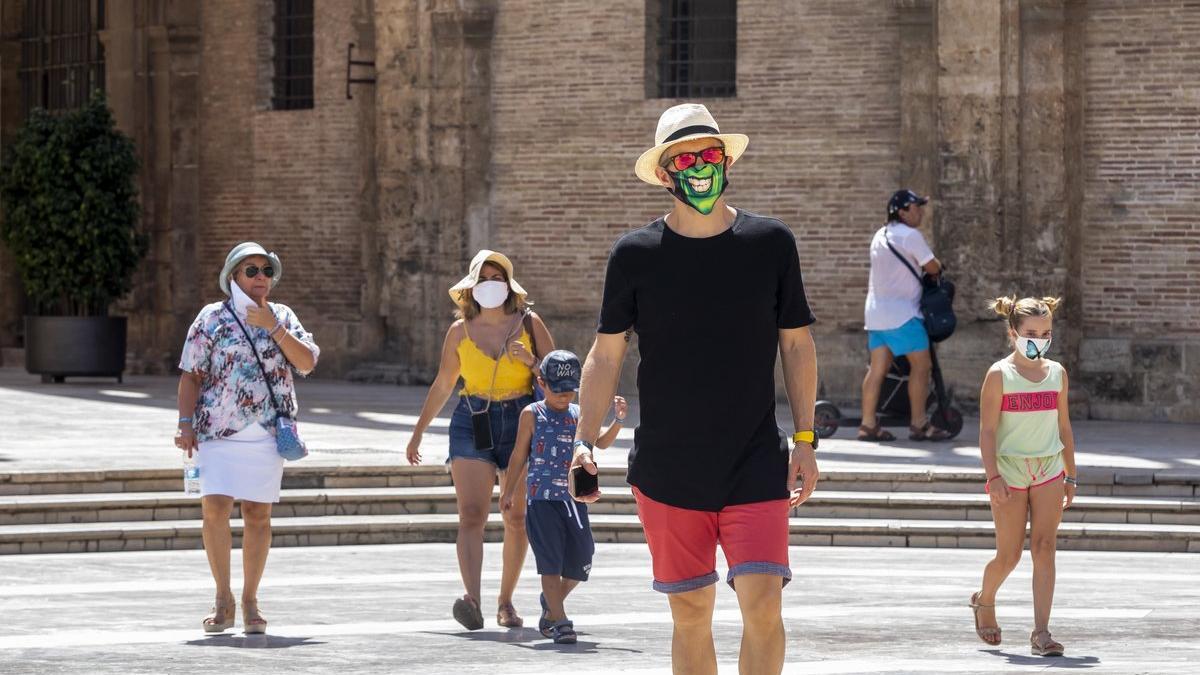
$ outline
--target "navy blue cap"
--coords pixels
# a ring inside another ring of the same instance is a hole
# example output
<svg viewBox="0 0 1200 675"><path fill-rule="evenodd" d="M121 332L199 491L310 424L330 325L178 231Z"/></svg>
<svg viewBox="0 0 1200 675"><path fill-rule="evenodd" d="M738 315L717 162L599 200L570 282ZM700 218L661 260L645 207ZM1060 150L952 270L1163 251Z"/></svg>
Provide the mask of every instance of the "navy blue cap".
<svg viewBox="0 0 1200 675"><path fill-rule="evenodd" d="M540 364L541 375L547 386L553 393L562 393L570 391L578 391L580 385L581 373L582 368L578 357L572 352L565 350L555 350L545 356Z"/></svg>
<svg viewBox="0 0 1200 675"><path fill-rule="evenodd" d="M910 189L902 189L895 192L889 200L887 209L889 217L893 217L897 214L899 210L906 208L912 204L924 205L928 202L927 198L918 195Z"/></svg>

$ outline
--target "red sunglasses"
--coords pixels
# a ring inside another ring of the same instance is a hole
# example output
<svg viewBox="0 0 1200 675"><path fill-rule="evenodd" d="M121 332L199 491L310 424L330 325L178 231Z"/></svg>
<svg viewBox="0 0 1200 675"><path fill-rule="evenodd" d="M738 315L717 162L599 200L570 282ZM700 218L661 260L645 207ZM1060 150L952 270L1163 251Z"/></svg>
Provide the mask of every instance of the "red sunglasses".
<svg viewBox="0 0 1200 675"><path fill-rule="evenodd" d="M699 163L716 164L722 162L726 157L723 147L712 147L696 152L685 152L677 155L671 158L668 163L668 167L672 167L676 171L683 171Z"/></svg>

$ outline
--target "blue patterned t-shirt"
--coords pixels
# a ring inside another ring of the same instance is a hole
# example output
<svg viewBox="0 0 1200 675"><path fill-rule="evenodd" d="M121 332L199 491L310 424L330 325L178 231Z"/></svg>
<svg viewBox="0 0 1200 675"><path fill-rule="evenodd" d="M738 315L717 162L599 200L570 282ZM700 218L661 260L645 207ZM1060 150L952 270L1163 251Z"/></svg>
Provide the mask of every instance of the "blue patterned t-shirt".
<svg viewBox="0 0 1200 675"><path fill-rule="evenodd" d="M552 410L543 400L528 406L534 416L535 424L531 442L527 479L527 499L532 500L571 500L568 489L568 473L573 454L573 447L580 410L579 406L573 403L563 412Z"/></svg>

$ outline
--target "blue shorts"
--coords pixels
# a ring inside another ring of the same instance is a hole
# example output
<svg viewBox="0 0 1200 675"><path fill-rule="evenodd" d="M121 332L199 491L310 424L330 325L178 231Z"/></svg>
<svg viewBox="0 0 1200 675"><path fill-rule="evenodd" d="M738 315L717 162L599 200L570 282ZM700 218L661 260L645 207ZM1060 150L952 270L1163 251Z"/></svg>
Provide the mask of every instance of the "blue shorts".
<svg viewBox="0 0 1200 675"><path fill-rule="evenodd" d="M534 553L538 575L557 576L586 582L591 569L594 546L586 505L572 500L528 500L526 512L526 526L529 543Z"/></svg>
<svg viewBox="0 0 1200 675"><path fill-rule="evenodd" d="M532 397L524 397L503 401L493 401L488 409L492 434L492 449L480 451L475 449L470 410L481 411L487 406L487 400L475 397L461 397L452 415L449 430L449 459L469 459L487 461L495 465L501 470L507 469L515 443L520 412L533 401Z"/></svg>
<svg viewBox="0 0 1200 675"><path fill-rule="evenodd" d="M910 353L928 350L930 345L928 335L922 320L918 318L913 318L898 328L887 330L869 330L868 350L873 351L880 347L886 346L894 356L902 356Z"/></svg>

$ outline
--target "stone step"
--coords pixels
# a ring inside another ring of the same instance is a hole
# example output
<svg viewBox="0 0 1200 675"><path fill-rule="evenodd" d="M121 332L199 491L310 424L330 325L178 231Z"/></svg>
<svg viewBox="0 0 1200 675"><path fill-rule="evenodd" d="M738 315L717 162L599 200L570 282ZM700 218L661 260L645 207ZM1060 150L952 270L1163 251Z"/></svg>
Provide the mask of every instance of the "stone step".
<svg viewBox="0 0 1200 675"><path fill-rule="evenodd" d="M68 523L125 522L200 519L199 500L176 491L150 492L30 495L0 497L0 525ZM794 511L795 516L833 518L872 518L992 521L988 501L985 494L845 491L820 489L804 506ZM277 517L457 513L454 491L452 486L419 487L285 489L272 513ZM1200 525L1200 499L1094 496L1081 496L1064 514L1064 522L1144 523ZM636 514L636 507L630 487L605 487L603 500L591 506L593 514Z"/></svg>
<svg viewBox="0 0 1200 675"><path fill-rule="evenodd" d="M157 492L182 490L181 469L133 469L128 470L70 471L37 471L0 473L0 495ZM327 466L303 463L285 468L283 488L351 488L448 486L453 483L444 466ZM824 471L821 476L821 490L891 492L979 493L982 488L983 471L963 469L934 470ZM1200 471L1105 471L1088 469L1081 472L1079 495L1173 498L1200 498ZM625 487L625 467L602 467L601 486Z"/></svg>
<svg viewBox="0 0 1200 675"><path fill-rule="evenodd" d="M194 520L0 526L0 554L183 549L202 549L201 523ZM965 521L791 517L789 542L794 545L875 546L959 548L992 548L994 542L991 522ZM357 515L275 518L272 523L273 546L388 544L455 541L458 520L454 514L405 514L370 516ZM1057 547L1066 550L1160 551L1200 553L1200 526L1180 525L1090 523L1062 523ZM639 520L633 515L595 513L590 522L597 542L639 542L645 540ZM491 514L484 535L488 541L500 541L504 529L499 514ZM240 545L242 522L232 521L235 546Z"/></svg>

